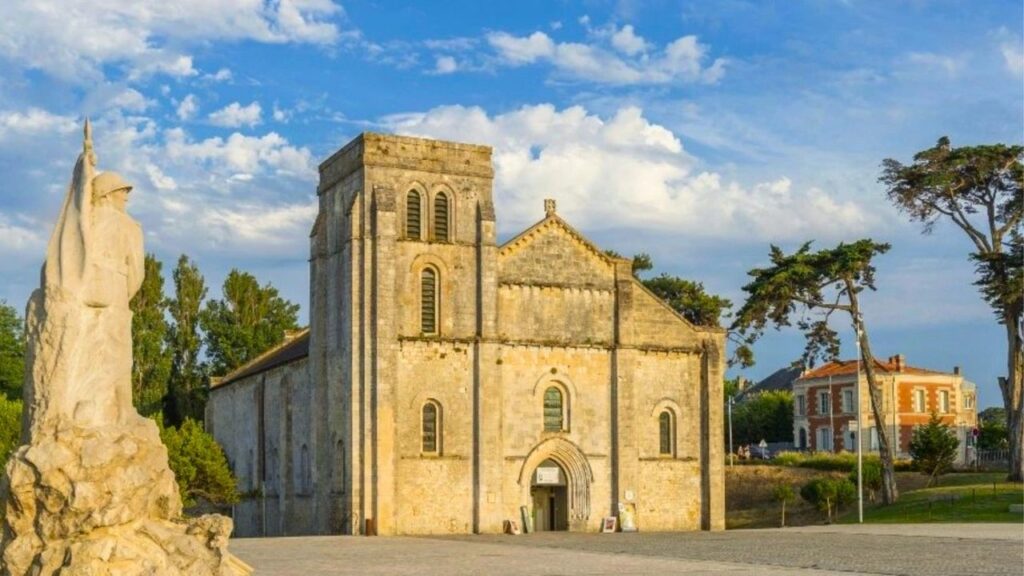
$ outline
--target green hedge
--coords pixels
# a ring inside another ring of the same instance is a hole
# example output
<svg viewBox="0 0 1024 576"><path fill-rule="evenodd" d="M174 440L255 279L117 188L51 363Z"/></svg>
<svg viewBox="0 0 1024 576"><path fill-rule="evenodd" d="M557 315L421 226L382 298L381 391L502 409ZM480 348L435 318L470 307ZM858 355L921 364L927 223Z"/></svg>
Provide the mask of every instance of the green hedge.
<svg viewBox="0 0 1024 576"><path fill-rule="evenodd" d="M856 469L857 457L856 453L848 452L831 453L827 452L779 452L771 461L774 465L807 468L825 471L832 471L849 472ZM912 470L911 460L896 460L895 465L895 471L908 471ZM873 454L864 454L864 460L865 466L880 466L880 460L878 456Z"/></svg>

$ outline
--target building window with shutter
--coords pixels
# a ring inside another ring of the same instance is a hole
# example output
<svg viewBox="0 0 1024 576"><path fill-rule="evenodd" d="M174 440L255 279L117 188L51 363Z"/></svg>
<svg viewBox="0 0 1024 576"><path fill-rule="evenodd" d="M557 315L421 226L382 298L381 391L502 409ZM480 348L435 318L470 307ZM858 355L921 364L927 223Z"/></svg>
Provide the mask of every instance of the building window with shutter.
<svg viewBox="0 0 1024 576"><path fill-rule="evenodd" d="M406 206L406 238L418 240L421 239L421 214L422 210L420 193L415 190L410 190L407 195Z"/></svg>
<svg viewBox="0 0 1024 576"><path fill-rule="evenodd" d="M851 389L847 389L842 391L842 408L844 413L852 413L854 410L854 391Z"/></svg>
<svg viewBox="0 0 1024 576"><path fill-rule="evenodd" d="M562 391L558 387L551 386L545 390L543 401L543 413L544 431L549 432L560 432L565 430L565 421L564 398Z"/></svg>
<svg viewBox="0 0 1024 576"><path fill-rule="evenodd" d="M798 415L802 416L806 416L806 396L802 394L797 396L797 407Z"/></svg>
<svg viewBox="0 0 1024 576"><path fill-rule="evenodd" d="M922 413L926 411L925 390L921 389L917 389L913 391L913 408L914 412Z"/></svg>
<svg viewBox="0 0 1024 576"><path fill-rule="evenodd" d="M422 407L422 452L426 454L441 454L441 412L440 405L434 401L429 401Z"/></svg>
<svg viewBox="0 0 1024 576"><path fill-rule="evenodd" d="M675 436L674 431L675 429L674 416L670 410L663 410L659 416L659 454L663 456L675 456Z"/></svg>
<svg viewBox="0 0 1024 576"><path fill-rule="evenodd" d="M437 274L432 268L425 268L421 273L421 333L427 335L437 334L438 297Z"/></svg>
<svg viewBox="0 0 1024 576"><path fill-rule="evenodd" d="M818 415L827 415L831 413L831 392L819 392L818 401Z"/></svg>
<svg viewBox="0 0 1024 576"><path fill-rule="evenodd" d="M439 241L449 241L449 221L450 217L449 210L449 200L447 194L440 192L435 196L434 203L434 216L433 239Z"/></svg>
<svg viewBox="0 0 1024 576"><path fill-rule="evenodd" d="M941 390L939 394L940 411L943 413L949 413L950 409L949 400L949 392L945 390Z"/></svg>

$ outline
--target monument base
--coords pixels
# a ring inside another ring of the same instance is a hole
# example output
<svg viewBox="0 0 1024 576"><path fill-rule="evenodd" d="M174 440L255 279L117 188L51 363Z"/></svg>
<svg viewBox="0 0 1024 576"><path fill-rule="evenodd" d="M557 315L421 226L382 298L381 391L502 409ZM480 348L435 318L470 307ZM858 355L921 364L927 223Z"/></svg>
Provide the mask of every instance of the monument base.
<svg viewBox="0 0 1024 576"><path fill-rule="evenodd" d="M37 435L32 444L21 446L9 459L0 489L0 497L4 503L0 555L3 575L36 575L113 576L146 575L247 576L253 570L226 550L233 522L224 516L210 515L192 519L182 519L180 494L155 422L136 416L131 421L92 429L58 424L50 433Z"/></svg>

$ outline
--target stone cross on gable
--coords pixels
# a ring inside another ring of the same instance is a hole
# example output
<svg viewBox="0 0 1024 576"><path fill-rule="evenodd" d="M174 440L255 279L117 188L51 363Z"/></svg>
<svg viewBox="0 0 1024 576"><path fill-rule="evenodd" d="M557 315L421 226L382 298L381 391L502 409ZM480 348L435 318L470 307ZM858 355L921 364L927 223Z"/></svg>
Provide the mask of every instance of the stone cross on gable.
<svg viewBox="0 0 1024 576"><path fill-rule="evenodd" d="M554 215L556 211L556 201L553 199L544 199L544 206L546 216Z"/></svg>

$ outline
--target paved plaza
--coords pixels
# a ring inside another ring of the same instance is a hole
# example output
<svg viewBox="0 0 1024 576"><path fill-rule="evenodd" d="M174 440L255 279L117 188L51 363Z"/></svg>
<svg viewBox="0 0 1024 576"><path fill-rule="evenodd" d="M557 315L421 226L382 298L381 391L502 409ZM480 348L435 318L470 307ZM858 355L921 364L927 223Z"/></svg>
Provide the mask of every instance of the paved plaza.
<svg viewBox="0 0 1024 576"><path fill-rule="evenodd" d="M258 574L269 576L328 575L479 575L514 576L637 575L656 574L806 576L869 574L921 576L958 575L972 576L1024 574L1024 524L933 524L917 525L823 526L766 530L741 530L724 532L609 534L547 533L518 536L469 536L425 538L310 537L232 540L231 550L255 567Z"/></svg>

